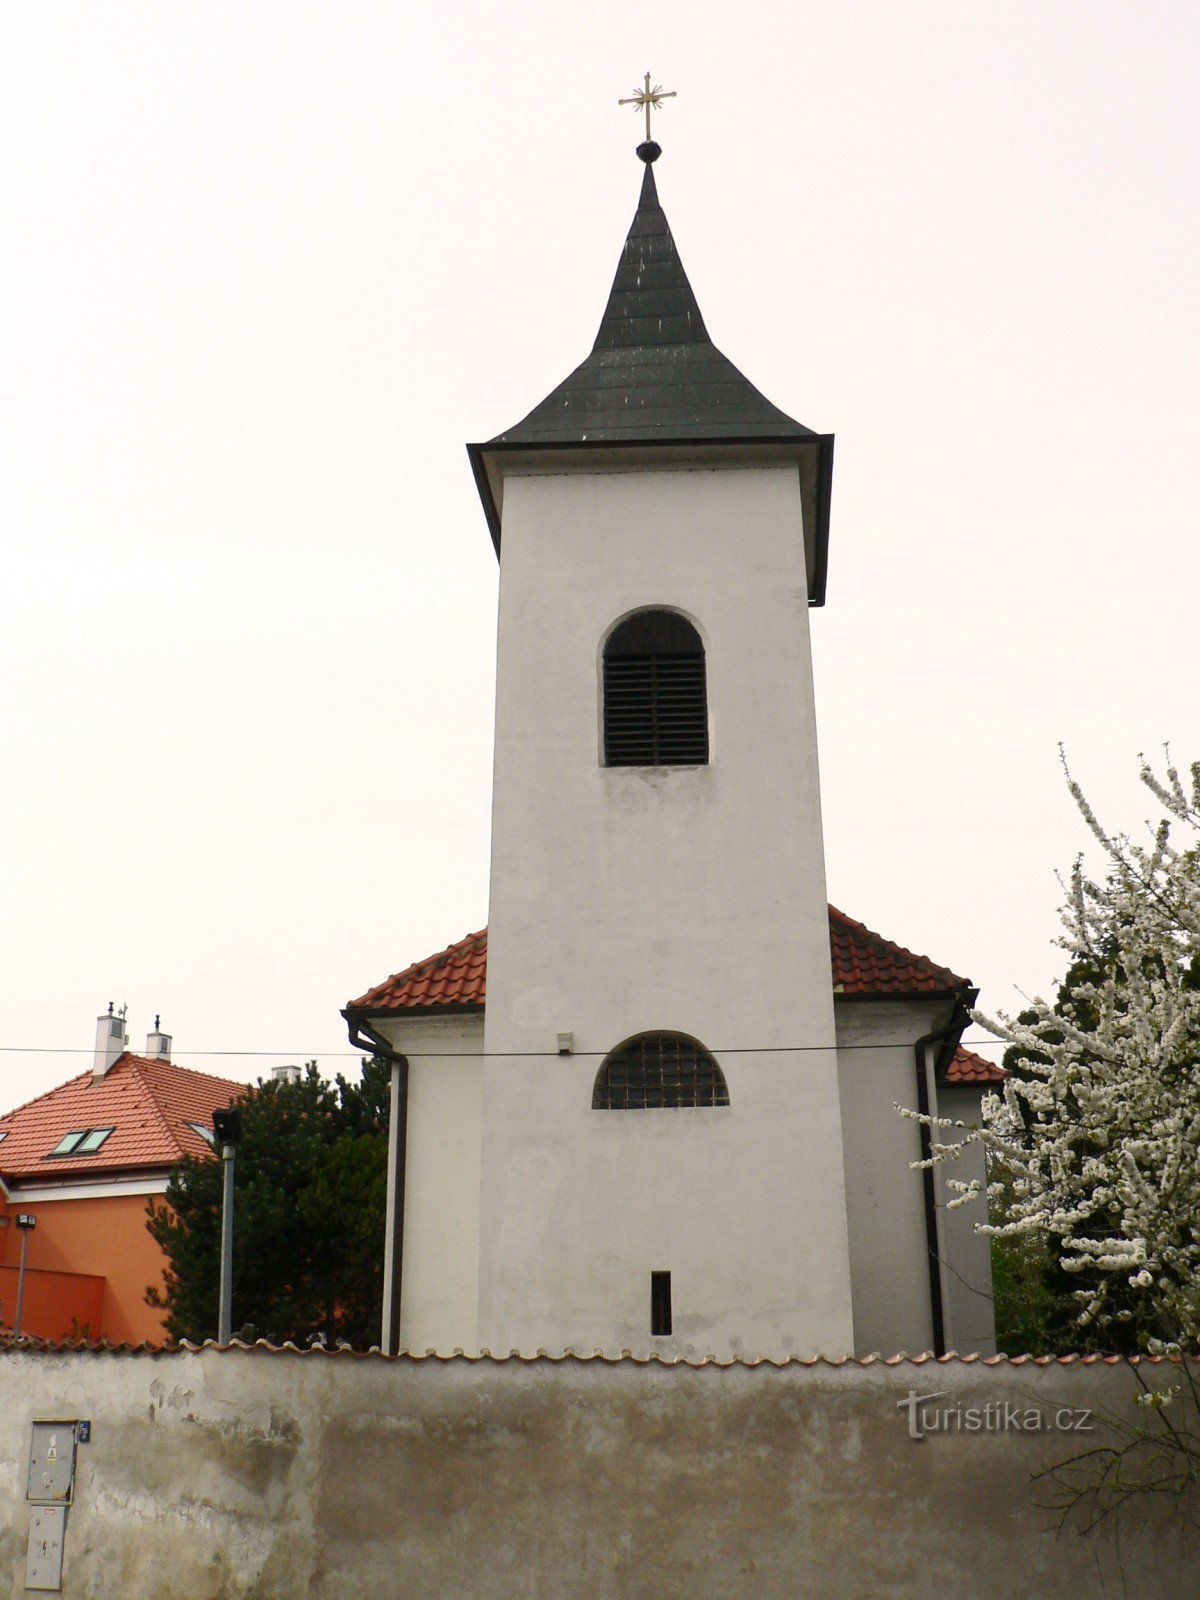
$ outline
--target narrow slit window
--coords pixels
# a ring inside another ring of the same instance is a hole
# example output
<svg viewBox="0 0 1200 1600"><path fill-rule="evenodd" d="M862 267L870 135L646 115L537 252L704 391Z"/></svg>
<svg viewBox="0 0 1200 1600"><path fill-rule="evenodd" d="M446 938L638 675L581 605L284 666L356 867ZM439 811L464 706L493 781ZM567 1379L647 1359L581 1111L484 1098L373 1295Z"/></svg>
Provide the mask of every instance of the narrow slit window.
<svg viewBox="0 0 1200 1600"><path fill-rule="evenodd" d="M603 696L604 758L606 766L702 765L709 760L705 652L698 632L684 616L667 610L648 610L633 614L614 629L605 646L603 662Z"/></svg>
<svg viewBox="0 0 1200 1600"><path fill-rule="evenodd" d="M723 1072L714 1057L695 1040L679 1034L659 1033L640 1035L614 1050L602 1064L594 1084L592 1108L604 1110L633 1110L729 1106L728 1088Z"/></svg>
<svg viewBox="0 0 1200 1600"><path fill-rule="evenodd" d="M671 1336L673 1325L671 1295L671 1272L661 1271L651 1271L651 1336Z"/></svg>

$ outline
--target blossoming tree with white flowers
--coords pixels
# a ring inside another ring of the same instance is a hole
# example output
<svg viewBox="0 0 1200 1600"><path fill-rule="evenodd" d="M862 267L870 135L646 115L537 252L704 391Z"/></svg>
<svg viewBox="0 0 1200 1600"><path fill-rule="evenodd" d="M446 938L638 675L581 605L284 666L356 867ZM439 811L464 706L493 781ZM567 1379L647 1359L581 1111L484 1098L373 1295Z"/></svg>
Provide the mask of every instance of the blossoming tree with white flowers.
<svg viewBox="0 0 1200 1600"><path fill-rule="evenodd" d="M1037 998L1019 1019L976 1017L1010 1045L1004 1090L984 1100L983 1124L965 1136L986 1146L993 1199L1003 1204L987 1232L1002 1238L1042 1240L1072 1286L1078 1327L1090 1344L1116 1349L1200 1348L1200 763L1193 764L1186 784L1172 765L1161 779L1142 759L1141 778L1163 813L1144 843L1106 832L1068 772L1070 791L1107 861L1103 877L1091 877L1078 858L1069 881L1060 943L1071 958L1070 972L1055 1004ZM957 1205L968 1203L978 1186L950 1180ZM952 1161L958 1144L934 1144L932 1160Z"/></svg>

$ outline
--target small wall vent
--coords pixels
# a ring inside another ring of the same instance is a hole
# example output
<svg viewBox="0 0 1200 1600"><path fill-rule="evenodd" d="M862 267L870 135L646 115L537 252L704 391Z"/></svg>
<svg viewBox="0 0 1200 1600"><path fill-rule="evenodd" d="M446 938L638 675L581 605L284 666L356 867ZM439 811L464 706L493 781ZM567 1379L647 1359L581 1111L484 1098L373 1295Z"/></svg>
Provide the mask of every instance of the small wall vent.
<svg viewBox="0 0 1200 1600"><path fill-rule="evenodd" d="M668 1336L672 1334L673 1323L671 1293L671 1272L662 1270L651 1271L651 1335L655 1337Z"/></svg>

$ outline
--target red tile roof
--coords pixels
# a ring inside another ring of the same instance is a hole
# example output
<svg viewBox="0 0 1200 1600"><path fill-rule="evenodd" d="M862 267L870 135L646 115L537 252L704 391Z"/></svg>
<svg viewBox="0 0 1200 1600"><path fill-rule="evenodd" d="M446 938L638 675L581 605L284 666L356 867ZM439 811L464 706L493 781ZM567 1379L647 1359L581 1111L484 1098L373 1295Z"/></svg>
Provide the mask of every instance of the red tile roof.
<svg viewBox="0 0 1200 1600"><path fill-rule="evenodd" d="M891 997L956 993L970 986L967 980L925 958L887 940L830 906L829 915L834 992L853 997ZM486 994L487 932L486 928L393 975L349 1004L346 1011L371 1014L386 1012L484 1006Z"/></svg>
<svg viewBox="0 0 1200 1600"><path fill-rule="evenodd" d="M67 1175L105 1174L172 1167L186 1155L204 1155L212 1150L207 1141L187 1125L190 1121L211 1127L212 1113L245 1092L247 1086L161 1060L138 1057L125 1052L102 1079L95 1079L90 1070L0 1118L0 1177L25 1181L37 1177L50 1180ZM113 1132L94 1155L51 1157L48 1153L72 1130L110 1128Z"/></svg>
<svg viewBox="0 0 1200 1600"><path fill-rule="evenodd" d="M394 974L350 1004L347 1010L369 1012L447 1007L484 1007L486 991L487 928L467 936L438 953Z"/></svg>
<svg viewBox="0 0 1200 1600"><path fill-rule="evenodd" d="M959 1045L945 1075L945 1082L952 1084L997 1084L1004 1082L1005 1072L1001 1066Z"/></svg>
<svg viewBox="0 0 1200 1600"><path fill-rule="evenodd" d="M970 987L969 981L917 954L884 938L830 905L829 910L831 949L834 989L849 996L864 997L954 993Z"/></svg>

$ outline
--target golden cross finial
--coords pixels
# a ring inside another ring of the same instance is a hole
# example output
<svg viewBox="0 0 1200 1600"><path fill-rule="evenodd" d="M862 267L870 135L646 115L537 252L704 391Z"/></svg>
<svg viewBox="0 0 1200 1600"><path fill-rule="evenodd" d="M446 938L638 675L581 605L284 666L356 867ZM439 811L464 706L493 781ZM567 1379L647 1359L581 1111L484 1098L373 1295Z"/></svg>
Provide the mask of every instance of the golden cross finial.
<svg viewBox="0 0 1200 1600"><path fill-rule="evenodd" d="M637 108L644 107L646 118L646 141L651 142L651 109L661 109L661 102L667 98L676 98L676 91L664 92L658 84L652 88L650 74L646 72L643 89L636 91L632 97L620 99L618 105L630 104Z"/></svg>

